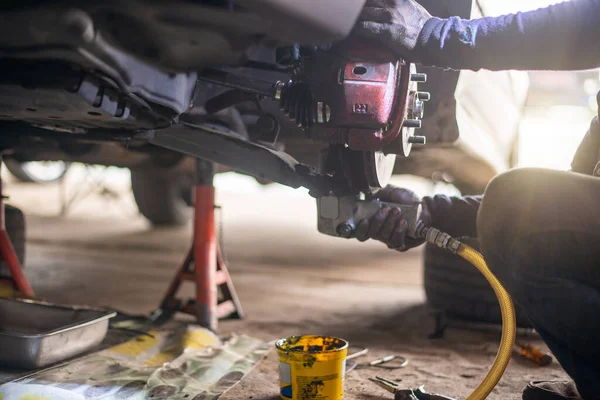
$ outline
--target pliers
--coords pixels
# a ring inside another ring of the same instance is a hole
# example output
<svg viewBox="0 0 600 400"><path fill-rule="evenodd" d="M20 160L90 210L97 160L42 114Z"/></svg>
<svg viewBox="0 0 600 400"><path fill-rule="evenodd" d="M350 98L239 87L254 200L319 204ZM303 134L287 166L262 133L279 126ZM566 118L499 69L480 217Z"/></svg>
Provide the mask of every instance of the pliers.
<svg viewBox="0 0 600 400"><path fill-rule="evenodd" d="M444 396L436 394L430 394L425 391L423 385L416 389L399 389L397 383L380 377L374 378L368 378L379 386L393 394L394 394L394 400L456 400L449 397Z"/></svg>

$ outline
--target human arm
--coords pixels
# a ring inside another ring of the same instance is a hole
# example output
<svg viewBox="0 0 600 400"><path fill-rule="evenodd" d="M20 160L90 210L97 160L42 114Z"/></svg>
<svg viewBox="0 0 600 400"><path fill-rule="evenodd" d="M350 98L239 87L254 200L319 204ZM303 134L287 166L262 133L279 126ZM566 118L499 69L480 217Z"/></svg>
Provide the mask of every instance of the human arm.
<svg viewBox="0 0 600 400"><path fill-rule="evenodd" d="M455 237L469 236L472 237L477 237L476 220L482 196L474 196L452 197L444 195L437 195L432 197L423 197L422 202L430 211L433 226L443 232Z"/></svg>
<svg viewBox="0 0 600 400"><path fill-rule="evenodd" d="M600 67L600 0L573 0L532 11L495 17L489 17L467 20L456 17L441 19L423 13L422 8L413 0L369 0L355 29L356 34L381 41L400 55L427 65L457 69L522 70L578 70Z"/></svg>

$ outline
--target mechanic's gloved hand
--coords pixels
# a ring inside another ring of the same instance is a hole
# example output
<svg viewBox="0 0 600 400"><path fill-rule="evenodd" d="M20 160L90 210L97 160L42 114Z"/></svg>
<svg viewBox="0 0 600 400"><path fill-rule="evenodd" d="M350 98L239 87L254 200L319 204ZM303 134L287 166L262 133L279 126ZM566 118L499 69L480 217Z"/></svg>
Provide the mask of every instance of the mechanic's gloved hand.
<svg viewBox="0 0 600 400"><path fill-rule="evenodd" d="M419 36L425 23L432 17L429 12L414 0L367 0L366 4L353 31L355 35L380 41L401 57L406 57L410 58L411 51L415 48Z"/></svg>
<svg viewBox="0 0 600 400"><path fill-rule="evenodd" d="M360 242L365 241L370 238L384 242L389 248L404 251L420 245L425 241L406 237L406 233L408 228L408 223L403 217L400 208L394 208L382 207L372 218L361 220L356 229L356 237ZM407 189L392 187L394 186L388 186L376 193L376 198L381 201L403 205L413 205L421 203L421 199L413 192ZM421 219L427 227L431 225L431 215L426 205L422 203L422 210Z"/></svg>

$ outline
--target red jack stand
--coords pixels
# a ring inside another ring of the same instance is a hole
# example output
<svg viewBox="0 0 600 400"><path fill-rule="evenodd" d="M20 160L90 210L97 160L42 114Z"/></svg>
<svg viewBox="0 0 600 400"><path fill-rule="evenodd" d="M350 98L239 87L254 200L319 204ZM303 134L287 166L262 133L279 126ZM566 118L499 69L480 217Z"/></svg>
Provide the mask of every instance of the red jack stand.
<svg viewBox="0 0 600 400"><path fill-rule="evenodd" d="M157 322L162 322L167 320L177 312L187 313L196 317L198 324L216 332L218 319L233 318L243 318L243 311L220 250L215 232L215 189L213 185L214 167L212 162L196 159L196 185L194 189L194 224L193 243L184 262L178 271L169 288L158 310L153 313L152 319ZM176 295L183 281L192 281L196 287L196 297L184 304ZM221 298L219 302L218 293L221 288Z"/></svg>
<svg viewBox="0 0 600 400"><path fill-rule="evenodd" d="M7 280L10 280L17 291L29 297L34 297L34 293L24 273L21 265L8 234L6 230L5 221L5 211L4 200L5 198L2 193L2 181L0 177L0 260L3 260L7 265L9 269L11 277ZM2 157L0 154L0 167L2 164Z"/></svg>

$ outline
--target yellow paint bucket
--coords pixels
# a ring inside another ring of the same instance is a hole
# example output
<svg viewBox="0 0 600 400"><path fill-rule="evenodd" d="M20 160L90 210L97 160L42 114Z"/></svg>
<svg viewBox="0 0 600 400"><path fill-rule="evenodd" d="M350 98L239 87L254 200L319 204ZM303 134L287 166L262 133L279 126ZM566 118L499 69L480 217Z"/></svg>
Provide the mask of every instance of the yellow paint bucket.
<svg viewBox="0 0 600 400"><path fill-rule="evenodd" d="M340 400L343 396L343 382L345 371L348 342L342 339L323 336L293 336L276 342L279 359L280 389L280 397L284 400Z"/></svg>

